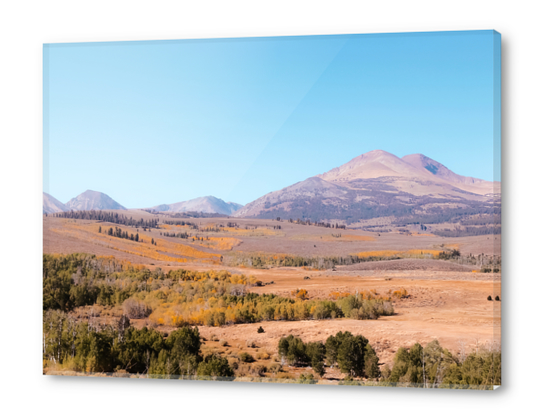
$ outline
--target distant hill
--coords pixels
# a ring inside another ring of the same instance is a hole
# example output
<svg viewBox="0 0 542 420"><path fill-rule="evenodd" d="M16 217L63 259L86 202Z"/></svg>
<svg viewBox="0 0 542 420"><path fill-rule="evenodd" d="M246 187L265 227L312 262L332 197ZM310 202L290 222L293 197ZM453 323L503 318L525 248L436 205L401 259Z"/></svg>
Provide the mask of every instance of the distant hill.
<svg viewBox="0 0 542 420"><path fill-rule="evenodd" d="M173 212L178 213L189 212L216 213L225 215L229 215L243 207L242 205L230 202L225 202L222 200L213 196L205 196L185 201L169 204L162 204L149 209L164 212Z"/></svg>
<svg viewBox="0 0 542 420"><path fill-rule="evenodd" d="M126 208L105 194L97 191L88 190L72 199L66 203L67 210L126 210Z"/></svg>
<svg viewBox="0 0 542 420"><path fill-rule="evenodd" d="M410 223L440 223L458 219L465 215L493 213L495 209L495 203L500 201L500 182L493 182L457 175L443 165L421 154L409 155L402 159L383 150L375 150L356 157L347 163L322 174L307 179L280 190L269 193L248 204L233 214L235 217L311 219L312 221L341 220L349 224L363 220L381 217L390 217Z"/></svg>
<svg viewBox="0 0 542 420"><path fill-rule="evenodd" d="M44 192L43 195L43 214L49 214L58 212L69 211L68 207L55 198L49 194Z"/></svg>

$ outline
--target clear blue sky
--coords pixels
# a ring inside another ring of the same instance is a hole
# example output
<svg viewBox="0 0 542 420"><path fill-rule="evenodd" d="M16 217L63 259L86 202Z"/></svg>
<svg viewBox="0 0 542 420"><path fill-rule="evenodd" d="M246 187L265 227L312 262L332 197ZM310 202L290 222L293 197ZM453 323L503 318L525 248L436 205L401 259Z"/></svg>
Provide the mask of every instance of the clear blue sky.
<svg viewBox="0 0 542 420"><path fill-rule="evenodd" d="M468 31L402 34L354 35L134 42L44 44L44 190L64 202L88 189L104 192L128 208L146 207L209 195L244 204L272 191L334 168L369 150L382 149L399 156L420 152L440 162L458 174L500 181L500 148L494 148L494 139L500 139L500 35L492 31ZM492 164L495 152L498 165Z"/></svg>

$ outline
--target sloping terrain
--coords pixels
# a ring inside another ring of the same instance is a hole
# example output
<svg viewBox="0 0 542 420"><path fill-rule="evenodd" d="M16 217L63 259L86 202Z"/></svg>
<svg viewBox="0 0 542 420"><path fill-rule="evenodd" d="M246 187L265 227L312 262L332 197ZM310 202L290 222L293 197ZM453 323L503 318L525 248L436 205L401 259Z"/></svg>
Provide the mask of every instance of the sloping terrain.
<svg viewBox="0 0 542 420"><path fill-rule="evenodd" d="M356 157L346 164L278 191L271 192L248 204L232 215L236 217L299 219L309 219L313 221L343 221L350 224L369 219L383 217L417 219L411 223L433 223L456 222L467 216L486 214L493 214L500 203L500 183L480 180L455 174L443 165L422 155L409 155L402 159L386 151L376 150Z"/></svg>
<svg viewBox="0 0 542 420"><path fill-rule="evenodd" d="M443 180L448 183L455 184L461 189L478 194L489 194L496 193L500 194L500 183L487 181L480 179L458 175L453 172L440 163L421 154L413 154L402 157L402 160L423 171L426 171Z"/></svg>
<svg viewBox="0 0 542 420"><path fill-rule="evenodd" d="M43 195L43 213L48 214L67 211L70 209L58 200L49 194L44 192Z"/></svg>
<svg viewBox="0 0 542 420"><path fill-rule="evenodd" d="M222 200L213 196L205 196L185 201L169 204L162 204L149 209L164 212L190 212L213 213L229 215L238 210L243 206L232 202L225 202Z"/></svg>

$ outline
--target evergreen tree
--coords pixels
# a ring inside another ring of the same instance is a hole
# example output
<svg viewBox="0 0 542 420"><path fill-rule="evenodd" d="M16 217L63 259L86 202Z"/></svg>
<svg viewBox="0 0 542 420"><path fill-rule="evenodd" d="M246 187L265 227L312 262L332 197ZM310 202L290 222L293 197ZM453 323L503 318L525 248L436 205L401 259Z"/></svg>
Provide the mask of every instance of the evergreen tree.
<svg viewBox="0 0 542 420"><path fill-rule="evenodd" d="M379 359L371 345L369 343L366 345L365 352L364 360L365 376L371 379L375 379L379 377L381 373L378 365Z"/></svg>
<svg viewBox="0 0 542 420"><path fill-rule="evenodd" d="M211 354L204 357L202 362L198 365L197 372L197 376L204 376L216 378L224 380L234 380L234 373L232 368L229 364L226 358L220 356L215 354Z"/></svg>

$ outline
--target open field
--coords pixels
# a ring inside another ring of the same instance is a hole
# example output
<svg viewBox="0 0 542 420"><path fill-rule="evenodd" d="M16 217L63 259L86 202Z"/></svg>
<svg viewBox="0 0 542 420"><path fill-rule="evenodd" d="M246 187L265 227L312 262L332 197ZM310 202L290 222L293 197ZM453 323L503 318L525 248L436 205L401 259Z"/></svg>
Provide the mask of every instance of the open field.
<svg viewBox="0 0 542 420"><path fill-rule="evenodd" d="M296 290L305 289L308 301L329 299L371 291L376 297L386 297L396 290L406 290L408 296L392 300L395 314L374 319L355 319L351 318L261 321L254 323L236 323L219 326L198 325L203 339L203 353L214 352L232 360L242 351L251 354L259 364L268 368L280 361L277 348L280 339L291 334L307 342L324 340L342 330L367 337L380 360L380 366L392 366L397 349L420 343L423 347L435 339L455 355L474 352L483 345L500 343L500 301L488 301L488 296L500 296L500 273L482 273L479 265L434 259L441 253L456 250L463 254L500 256L500 236L490 239L483 237L440 238L430 235L406 235L396 232L379 234L354 230L334 229L267 220L221 218L213 219L189 219L199 227L185 225L164 225L160 219L157 229L144 230L126 226L118 226L130 234L140 234L141 243L105 234L113 223L44 217L44 254L88 253L142 265L152 270L161 269L164 274L180 268L193 271L222 270L257 279L262 285L247 284L247 291L261 295L270 294L289 299ZM243 264L230 264L237 255L263 255L267 257L291 255L307 258L350 255L385 259L335 266L331 269L287 266L250 267ZM82 307L74 310L83 320L91 312L104 324L117 324L123 312L122 308ZM150 326L170 335L177 327L156 324L151 316L130 321L136 327ZM282 373L294 378L311 368L283 366ZM322 379L337 380L346 376L335 368L328 368ZM163 233L189 235L183 238L167 236ZM148 213L138 212L137 217L152 217ZM257 333L258 326L263 327L264 333Z"/></svg>
<svg viewBox="0 0 542 420"><path fill-rule="evenodd" d="M279 338L291 334L301 337L304 341L324 341L329 336L341 331L347 331L367 337L383 363L391 364L398 347L409 347L417 342L424 346L436 338L442 346L458 353L462 348L466 351L474 351L477 345L500 340L498 333L498 318L494 318L493 312L499 312L500 303L488 302L471 310L451 303L443 303L439 309L429 309L413 304L411 308L401 308L400 314L392 319L372 320L354 320L348 319L316 321L266 322L260 323L266 332L265 334L257 334L255 325L245 324L222 328L212 327L200 327L204 336L214 334L229 341L243 343L249 339L255 340L258 346L268 349L276 349ZM414 299L421 301L423 294Z"/></svg>
<svg viewBox="0 0 542 420"><path fill-rule="evenodd" d="M340 331L348 331L366 336L370 340L383 363L391 363L398 347L411 345L417 342L424 345L435 339L451 351L472 350L484 342L500 342L500 302L487 301L488 295L500 295L500 278L494 274L431 272L368 272L361 276L347 274L339 276L335 273L323 272L310 273L310 280L303 280L306 271L297 269L278 269L258 274L258 279L275 284L252 289L258 293L271 293L286 296L293 290L300 287L307 290L310 298L327 298L333 292L345 293L373 289L382 294L391 289L406 288L410 297L394 304L397 315L371 320L335 319L337 320L266 322L261 323L266 333L257 335L255 325L246 324L223 327L202 327L203 336L214 334L224 339L245 341L251 338L263 347L275 349L280 338L289 334L299 336L305 341L322 340ZM391 280L385 280L386 276L391 276Z"/></svg>
<svg viewBox="0 0 542 420"><path fill-rule="evenodd" d="M226 218L186 219L198 225L201 230L197 231L188 226L160 225L166 228L145 232L146 237L165 242L169 249L178 244L187 245L203 252L225 256L256 252L267 254L292 254L304 257L312 257L355 254L364 252L426 250L436 252L446 248L456 248L463 254L473 254L500 255L500 235L448 238L422 234L408 235L400 232L376 233L350 229L333 229L315 226L301 225L284 221ZM97 236L98 226L110 227L114 224L85 220L61 219L53 217L44 217L44 253L71 253L83 249L101 255L110 255L115 246L111 238ZM164 237L160 232L175 233L187 233L203 237L204 241L194 241L187 239ZM135 217L152 218L150 214L142 211L126 210L117 213ZM133 262L144 262L145 255L125 256ZM231 228L227 227L227 223L235 223L239 227ZM217 246L215 242L226 242L227 246ZM204 230L217 226L218 232ZM160 216L160 221L169 219ZM273 226L281 226L274 230ZM123 249L129 250L126 245Z"/></svg>

